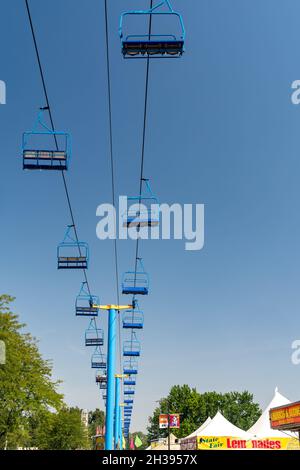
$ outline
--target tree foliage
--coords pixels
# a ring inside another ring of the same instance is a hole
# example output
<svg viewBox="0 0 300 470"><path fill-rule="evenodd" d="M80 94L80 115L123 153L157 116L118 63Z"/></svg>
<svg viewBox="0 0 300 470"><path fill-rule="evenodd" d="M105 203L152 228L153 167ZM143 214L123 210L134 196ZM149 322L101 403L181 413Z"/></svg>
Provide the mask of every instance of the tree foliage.
<svg viewBox="0 0 300 470"><path fill-rule="evenodd" d="M61 450L88 449L92 446L89 432L94 430L85 427L81 419L81 410L77 408L69 408L64 404L62 395L57 392L59 382L52 380L52 363L43 359L39 352L36 340L28 333L23 332L25 325L20 323L17 315L10 310L10 304L15 299L3 294L0 298L0 340L4 341L6 348L6 359L5 364L0 366L0 449L7 448L13 449L18 447L33 448L48 450ZM104 413L98 409L90 413L90 426L102 425L104 421Z"/></svg>
<svg viewBox="0 0 300 470"><path fill-rule="evenodd" d="M43 359L39 352L36 340L28 333L23 333L24 325L18 321L18 316L11 312L10 303L15 299L4 294L0 298L0 340L4 341L6 348L6 363L0 367L0 448L4 448L6 445L14 447L16 441L20 442L26 440L27 436L26 426L29 418L50 408L59 410L62 405L62 396L57 392L58 383L52 380L52 367L50 362Z"/></svg>
<svg viewBox="0 0 300 470"><path fill-rule="evenodd" d="M215 392L208 392L201 394L194 388L191 389L188 385L178 386L172 386L168 397L160 399L160 406L155 409L152 417L149 417L148 436L148 441L166 436L166 430L159 430L159 413L166 413L181 413L181 425L179 430L173 430L177 438L184 437L195 431L209 416L212 417L219 411L232 423L244 430L249 429L259 417L261 413L259 405L253 402L253 395L247 391L241 392L231 392L222 394Z"/></svg>
<svg viewBox="0 0 300 470"><path fill-rule="evenodd" d="M89 434L92 439L97 433L97 427L103 428L105 424L105 413L101 410L97 408L93 411L89 412Z"/></svg>

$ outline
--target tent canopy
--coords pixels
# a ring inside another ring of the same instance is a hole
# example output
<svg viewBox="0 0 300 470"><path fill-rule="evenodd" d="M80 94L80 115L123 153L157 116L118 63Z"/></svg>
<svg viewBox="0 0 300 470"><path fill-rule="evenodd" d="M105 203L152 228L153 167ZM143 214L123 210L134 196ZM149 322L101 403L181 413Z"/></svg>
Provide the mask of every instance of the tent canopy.
<svg viewBox="0 0 300 470"><path fill-rule="evenodd" d="M252 435L248 432L246 432L231 423L218 411L214 418L211 421L197 436L212 436L237 437L245 439L251 439Z"/></svg>
<svg viewBox="0 0 300 470"><path fill-rule="evenodd" d="M209 416L204 423L195 431L183 439L190 439L197 436L197 435L201 434L201 433L205 428L212 420Z"/></svg>
<svg viewBox="0 0 300 470"><path fill-rule="evenodd" d="M270 425L269 414L269 410L276 407L281 406L287 405L291 403L287 398L280 394L276 386L275 392L273 398L260 417L257 422L247 431L253 435L258 438L275 437L281 438L288 437L296 437L295 433L283 432L276 430L272 429Z"/></svg>

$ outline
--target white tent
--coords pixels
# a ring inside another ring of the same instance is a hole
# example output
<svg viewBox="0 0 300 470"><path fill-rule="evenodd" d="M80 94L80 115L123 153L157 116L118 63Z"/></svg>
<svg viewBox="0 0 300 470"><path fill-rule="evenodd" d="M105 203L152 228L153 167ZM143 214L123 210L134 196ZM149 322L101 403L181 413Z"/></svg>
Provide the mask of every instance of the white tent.
<svg viewBox="0 0 300 470"><path fill-rule="evenodd" d="M190 439L197 436L197 435L201 434L201 433L205 428L212 420L209 416L204 423L195 431L183 439Z"/></svg>
<svg viewBox="0 0 300 470"><path fill-rule="evenodd" d="M280 394L276 386L274 397L269 404L255 424L247 431L252 434L258 438L265 438L270 437L268 438L276 437L280 438L289 437L296 437L295 433L282 432L277 430L273 430L270 425L269 414L269 410L276 407L281 406L287 405L291 403L287 398Z"/></svg>
<svg viewBox="0 0 300 470"><path fill-rule="evenodd" d="M246 440L250 439L253 437L250 432L246 432L231 423L218 411L215 416L205 428L201 432L196 435L201 436L210 436L221 437L219 436L237 437L242 438Z"/></svg>

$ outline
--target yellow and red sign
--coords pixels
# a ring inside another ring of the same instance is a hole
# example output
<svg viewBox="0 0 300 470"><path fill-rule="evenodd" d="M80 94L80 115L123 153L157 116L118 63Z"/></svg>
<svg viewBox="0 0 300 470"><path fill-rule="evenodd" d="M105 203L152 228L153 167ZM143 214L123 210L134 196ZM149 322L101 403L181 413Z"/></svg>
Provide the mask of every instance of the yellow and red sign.
<svg viewBox="0 0 300 470"><path fill-rule="evenodd" d="M167 429L168 427L168 414L160 414L159 417L159 428L162 429Z"/></svg>
<svg viewBox="0 0 300 470"><path fill-rule="evenodd" d="M270 417L271 427L274 429L287 429L300 430L300 402L296 402L298 403L293 403L289 405L274 408L270 410Z"/></svg>

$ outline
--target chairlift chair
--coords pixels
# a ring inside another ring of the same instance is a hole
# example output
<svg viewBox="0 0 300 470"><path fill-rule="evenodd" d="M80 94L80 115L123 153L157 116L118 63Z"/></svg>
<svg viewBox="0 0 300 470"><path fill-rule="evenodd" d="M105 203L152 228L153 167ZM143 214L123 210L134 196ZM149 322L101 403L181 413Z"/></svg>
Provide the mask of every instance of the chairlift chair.
<svg viewBox="0 0 300 470"><path fill-rule="evenodd" d="M134 386L136 385L136 381L132 379L125 379L124 382L124 386Z"/></svg>
<svg viewBox="0 0 300 470"><path fill-rule="evenodd" d="M96 372L95 379L96 383L98 384L107 383L107 374L105 370L103 373L103 370L99 370Z"/></svg>
<svg viewBox="0 0 300 470"><path fill-rule="evenodd" d="M142 260L141 258L137 258L136 269L133 271L128 271L124 273L122 283L122 293L126 295L148 295L149 291L149 275L145 272Z"/></svg>
<svg viewBox="0 0 300 470"><path fill-rule="evenodd" d="M144 315L142 311L134 309L129 309L131 310L126 310L123 314L122 321L124 330L125 329L143 329L144 323Z"/></svg>
<svg viewBox="0 0 300 470"><path fill-rule="evenodd" d="M88 269L89 257L89 248L87 243L79 241L77 242L75 234L75 229L73 225L69 225L67 229L65 236L62 242L58 245L57 250L58 269ZM72 229L74 233L74 237L70 234Z"/></svg>
<svg viewBox="0 0 300 470"><path fill-rule="evenodd" d="M128 404L126 405L130 404L133 404L134 402L134 400L133 399L129 399L127 398L128 399L124 399L124 404Z"/></svg>
<svg viewBox="0 0 300 470"><path fill-rule="evenodd" d="M153 193L150 186L149 180L144 178L142 181L146 186L145 190L142 189L141 195L138 196L128 197L127 200L130 205L127 211L123 215L123 226L128 228L133 227L154 227L159 225L159 218L160 214L159 203L158 199Z"/></svg>
<svg viewBox="0 0 300 470"><path fill-rule="evenodd" d="M140 355L141 348L140 343L139 341L125 341L123 347L123 356L126 357L139 357Z"/></svg>
<svg viewBox="0 0 300 470"><path fill-rule="evenodd" d="M98 296L91 295L86 288L86 282L83 282L80 289L79 293L76 298L75 306L75 310L76 316L93 317L97 317L99 312L99 308L97 306L99 305L100 301Z"/></svg>
<svg viewBox="0 0 300 470"><path fill-rule="evenodd" d="M71 137L69 133L63 132L58 132L51 129L46 125L43 119L43 111L48 110L47 106L46 108L41 108L35 125L32 131L23 132L22 144L23 162L23 169L30 170L67 170L71 156ZM51 140L51 144L50 146L49 140Z"/></svg>
<svg viewBox="0 0 300 470"><path fill-rule="evenodd" d="M95 346L95 347L99 346L103 346L104 342L104 333L102 329L98 329L95 324L95 320L91 320L90 324L88 328L85 332L85 346Z"/></svg>
<svg viewBox="0 0 300 470"><path fill-rule="evenodd" d="M119 34L121 41L123 58L144 58L181 57L184 51L185 37L186 35L182 15L174 11L169 0L164 0L159 3L148 10L138 10L126 11L121 15L119 29ZM154 34L150 31L144 34L124 34L124 17L139 17L144 16L149 17L149 20L153 19L159 15L179 20L180 33L172 31L165 31L161 34ZM166 9L162 8L166 5Z"/></svg>
<svg viewBox="0 0 300 470"><path fill-rule="evenodd" d="M133 375L137 375L138 373L138 365L137 361L131 360L127 360L129 361L124 361L123 369L123 373L130 376Z"/></svg>
<svg viewBox="0 0 300 470"><path fill-rule="evenodd" d="M101 352L99 348L96 348L91 358L91 368L96 369L106 369L107 365L106 356Z"/></svg>

